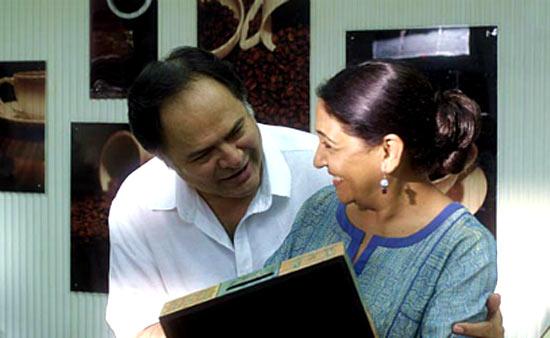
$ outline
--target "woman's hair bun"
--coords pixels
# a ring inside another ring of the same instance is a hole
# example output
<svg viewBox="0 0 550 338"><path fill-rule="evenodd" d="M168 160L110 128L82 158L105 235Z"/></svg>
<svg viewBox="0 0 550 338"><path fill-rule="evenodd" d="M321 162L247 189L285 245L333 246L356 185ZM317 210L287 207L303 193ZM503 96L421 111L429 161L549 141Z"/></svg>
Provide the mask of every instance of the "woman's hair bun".
<svg viewBox="0 0 550 338"><path fill-rule="evenodd" d="M463 170L470 151L472 146L479 134L481 112L478 104L463 93L457 89L453 89L435 93L435 100L437 107L436 121L437 125L436 136L436 145L441 156L439 162L439 167L434 170L440 174L452 173L457 174Z"/></svg>

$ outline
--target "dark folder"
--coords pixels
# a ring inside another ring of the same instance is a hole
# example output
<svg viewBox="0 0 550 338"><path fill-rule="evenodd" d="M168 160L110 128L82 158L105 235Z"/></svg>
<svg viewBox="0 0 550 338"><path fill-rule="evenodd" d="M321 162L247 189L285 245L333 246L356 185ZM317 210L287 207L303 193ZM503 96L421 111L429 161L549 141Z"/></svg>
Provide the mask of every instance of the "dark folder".
<svg viewBox="0 0 550 338"><path fill-rule="evenodd" d="M354 273L342 243L337 243L246 275L188 295L166 303L161 313L160 321L167 338L177 338L214 337L220 335L227 335L239 337L261 337L265 336L286 337L302 337L335 335L341 337L351 335L365 337L377 337L367 309L360 298Z"/></svg>

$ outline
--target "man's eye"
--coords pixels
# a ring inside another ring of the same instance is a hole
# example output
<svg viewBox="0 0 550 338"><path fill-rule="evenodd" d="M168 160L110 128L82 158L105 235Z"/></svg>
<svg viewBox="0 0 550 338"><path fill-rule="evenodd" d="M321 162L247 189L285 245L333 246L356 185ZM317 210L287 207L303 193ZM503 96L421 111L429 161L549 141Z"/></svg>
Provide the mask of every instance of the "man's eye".
<svg viewBox="0 0 550 338"><path fill-rule="evenodd" d="M191 160L191 162L200 162L205 161L207 160L210 153L211 152L204 152L194 156Z"/></svg>
<svg viewBox="0 0 550 338"><path fill-rule="evenodd" d="M242 135L243 131L243 129L241 125L240 127L239 127L233 131L232 132L227 138L229 140L234 140L238 138Z"/></svg>

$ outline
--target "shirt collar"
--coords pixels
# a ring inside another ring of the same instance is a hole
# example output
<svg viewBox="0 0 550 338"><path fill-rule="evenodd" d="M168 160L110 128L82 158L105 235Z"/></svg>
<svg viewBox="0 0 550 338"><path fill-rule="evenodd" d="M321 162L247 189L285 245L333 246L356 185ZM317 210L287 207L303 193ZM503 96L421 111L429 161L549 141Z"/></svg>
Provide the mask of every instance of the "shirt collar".
<svg viewBox="0 0 550 338"><path fill-rule="evenodd" d="M274 195L285 197L290 197L291 193L291 178L290 169L285 159L281 149L278 146L277 142L271 134L266 130L270 127L258 123L261 132L262 140L263 154L265 170L264 171L264 176L269 184L270 189L269 192Z"/></svg>
<svg viewBox="0 0 550 338"><path fill-rule="evenodd" d="M167 210L174 209L176 205L175 202L176 189L177 181L180 180L179 176L160 159L156 157L145 164L140 169L144 175L143 183L147 186L147 195L144 197L147 202L147 207L153 210Z"/></svg>

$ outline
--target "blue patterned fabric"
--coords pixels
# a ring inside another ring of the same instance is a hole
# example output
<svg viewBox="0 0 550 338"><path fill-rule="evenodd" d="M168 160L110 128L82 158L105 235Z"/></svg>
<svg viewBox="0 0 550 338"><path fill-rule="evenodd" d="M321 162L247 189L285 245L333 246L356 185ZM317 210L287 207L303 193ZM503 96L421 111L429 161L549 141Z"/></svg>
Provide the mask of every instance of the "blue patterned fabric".
<svg viewBox="0 0 550 338"><path fill-rule="evenodd" d="M424 228L416 233L405 238L387 238L374 236L354 266L362 296L371 314L380 337L442 337L453 336L451 332L453 323L464 321L474 322L486 319L485 302L496 286L497 275L496 264L496 246L492 234L472 215L458 203L452 203ZM353 226L346 217L345 208L338 200L333 187L326 187L315 194L303 205L288 236L278 251L267 261L266 265L277 263L289 258L341 241L345 244L349 257L355 256L364 235L363 231Z"/></svg>

